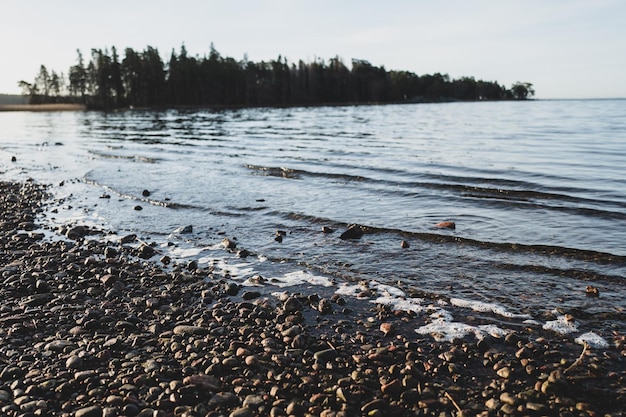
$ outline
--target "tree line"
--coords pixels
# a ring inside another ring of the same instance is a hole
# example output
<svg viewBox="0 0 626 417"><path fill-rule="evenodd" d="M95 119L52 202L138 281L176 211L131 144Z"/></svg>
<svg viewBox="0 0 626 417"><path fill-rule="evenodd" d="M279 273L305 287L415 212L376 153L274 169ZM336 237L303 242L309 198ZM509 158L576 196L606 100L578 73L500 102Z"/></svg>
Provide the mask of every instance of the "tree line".
<svg viewBox="0 0 626 417"><path fill-rule="evenodd" d="M311 62L290 63L282 56L268 62L254 62L247 59L239 60L223 56L211 45L208 56L190 56L183 44L178 53L173 50L168 61L164 62L157 49L149 46L142 51L126 48L121 57L115 47L108 49L92 49L88 62L77 49L77 63L69 68L67 77L42 65L33 82L19 81L19 85L32 104L69 102L86 104L88 108L108 110L120 108L161 107L233 107L384 103L524 99L535 95L531 83L514 83L509 90L496 82L477 80L472 77L452 79L446 74L419 75L406 71L388 71L383 66L378 67L365 60L352 59L350 69L339 56L327 60L316 59Z"/></svg>

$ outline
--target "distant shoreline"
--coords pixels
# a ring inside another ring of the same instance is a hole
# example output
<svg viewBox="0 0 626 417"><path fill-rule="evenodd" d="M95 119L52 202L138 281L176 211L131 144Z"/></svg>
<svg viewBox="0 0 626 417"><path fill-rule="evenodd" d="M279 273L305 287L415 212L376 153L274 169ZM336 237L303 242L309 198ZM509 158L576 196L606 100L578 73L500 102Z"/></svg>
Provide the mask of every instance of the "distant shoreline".
<svg viewBox="0 0 626 417"><path fill-rule="evenodd" d="M51 103L49 104L12 104L0 105L0 111L29 111L33 112L44 111L85 111L87 107L83 104L59 103Z"/></svg>

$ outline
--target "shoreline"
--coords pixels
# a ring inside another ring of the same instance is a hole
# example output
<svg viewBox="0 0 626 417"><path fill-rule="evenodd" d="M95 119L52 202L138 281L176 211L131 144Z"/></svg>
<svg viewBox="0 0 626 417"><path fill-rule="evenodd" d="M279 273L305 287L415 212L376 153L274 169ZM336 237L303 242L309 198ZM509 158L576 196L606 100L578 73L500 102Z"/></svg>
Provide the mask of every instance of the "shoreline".
<svg viewBox="0 0 626 417"><path fill-rule="evenodd" d="M57 111L84 111L88 108L83 104L59 103L52 103L48 104L10 104L0 105L0 112L7 111L20 111L41 112L50 111L48 112Z"/></svg>
<svg viewBox="0 0 626 417"><path fill-rule="evenodd" d="M0 183L0 201L3 208L0 237L2 243L0 329L0 410L9 417L23 414L89 417L126 415L155 416L322 416L559 415L565 416L622 415L626 401L626 352L623 341L606 349L593 349L541 329L522 329L505 337L477 340L471 336L449 342L435 342L431 336L414 332L427 318L371 304L369 298L340 297L304 287L289 288L279 300L263 288L241 287L191 263L162 267L152 249L129 236L118 236L73 224L54 232L59 239L45 240L36 216L48 202L45 187L32 183Z"/></svg>

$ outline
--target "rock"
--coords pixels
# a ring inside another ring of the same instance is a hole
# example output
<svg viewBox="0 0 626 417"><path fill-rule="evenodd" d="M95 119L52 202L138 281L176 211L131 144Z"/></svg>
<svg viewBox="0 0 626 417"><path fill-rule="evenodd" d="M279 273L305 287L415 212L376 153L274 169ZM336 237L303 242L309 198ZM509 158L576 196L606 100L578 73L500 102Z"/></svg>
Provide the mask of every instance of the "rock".
<svg viewBox="0 0 626 417"><path fill-rule="evenodd" d="M290 296L284 302L283 306L283 310L288 313L293 313L301 310L302 309L302 305L298 299L296 297Z"/></svg>
<svg viewBox="0 0 626 417"><path fill-rule="evenodd" d="M34 294L23 298L20 304L24 306L31 307L36 307L44 305L48 303L54 297L49 293L44 293L42 294Z"/></svg>
<svg viewBox="0 0 626 417"><path fill-rule="evenodd" d="M395 379L388 383L381 386L381 392L386 395L388 395L394 397L398 396L402 391L402 385L400 381L401 380Z"/></svg>
<svg viewBox="0 0 626 417"><path fill-rule="evenodd" d="M91 406L79 409L74 413L75 417L102 417L102 409L100 406L94 405L96 406Z"/></svg>
<svg viewBox="0 0 626 417"><path fill-rule="evenodd" d="M247 395L242 403L243 407L249 407L247 408L257 409L264 404L264 401L262 396L258 395Z"/></svg>
<svg viewBox="0 0 626 417"><path fill-rule="evenodd" d="M364 233L364 229L363 227L359 225L354 224L349 226L347 230L343 232L340 236L340 239L344 240L351 239L358 239L362 237Z"/></svg>
<svg viewBox="0 0 626 417"><path fill-rule="evenodd" d="M517 401L517 398L511 394L507 392L503 392L500 396L499 398L502 403L513 405L516 405Z"/></svg>
<svg viewBox="0 0 626 417"><path fill-rule="evenodd" d="M191 234L193 231L193 226L191 225L186 225L188 226L181 227L174 230L174 233L183 234Z"/></svg>
<svg viewBox="0 0 626 417"><path fill-rule="evenodd" d="M238 257L244 259L251 255L251 253L249 250L245 249L242 249L238 251L237 254Z"/></svg>
<svg viewBox="0 0 626 417"><path fill-rule="evenodd" d="M238 294L239 290L239 285L231 282L232 283L227 283L225 286L225 293L230 296L235 296Z"/></svg>
<svg viewBox="0 0 626 417"><path fill-rule="evenodd" d="M330 349L325 349L318 351L314 353L314 359L318 362L322 362L322 363L331 361L335 359L338 355L337 351L334 349L332 349L328 348Z"/></svg>
<svg viewBox="0 0 626 417"><path fill-rule="evenodd" d="M388 405L386 401L382 399L376 399L364 404L361 408L361 412L367 415L368 415L375 410L382 410L386 409Z"/></svg>
<svg viewBox="0 0 626 417"><path fill-rule="evenodd" d="M330 300L325 298L324 298L319 301L317 310L322 314L330 314L332 311L332 305Z"/></svg>
<svg viewBox="0 0 626 417"><path fill-rule="evenodd" d="M240 405L240 401L238 397L234 393L230 392L218 392L210 398L208 402L208 406L213 408L222 406L225 407L234 407Z"/></svg>
<svg viewBox="0 0 626 417"><path fill-rule="evenodd" d="M173 328L173 334L186 335L196 335L200 336L208 334L208 329L203 327L188 325L179 325Z"/></svg>
<svg viewBox="0 0 626 417"><path fill-rule="evenodd" d="M116 249L110 247L106 247L108 248L105 248L104 255L106 259L110 259L114 258L118 256L118 253Z"/></svg>
<svg viewBox="0 0 626 417"><path fill-rule="evenodd" d="M509 378L511 374L511 369L508 367L504 367L502 368L497 370L496 372L498 375L499 376L503 378Z"/></svg>
<svg viewBox="0 0 626 417"><path fill-rule="evenodd" d="M254 414L253 413L251 409L247 407L241 407L234 409L229 415L229 417L250 417Z"/></svg>
<svg viewBox="0 0 626 417"><path fill-rule="evenodd" d="M591 297L599 297L600 294L598 288L591 286L587 286L586 289L586 296Z"/></svg>
<svg viewBox="0 0 626 417"><path fill-rule="evenodd" d="M456 228L455 222L449 221L444 221L436 224L435 227L439 228L452 229L452 230Z"/></svg>
<svg viewBox="0 0 626 417"><path fill-rule="evenodd" d="M139 205L135 206L134 209L135 211L139 211L143 210L143 207Z"/></svg>
<svg viewBox="0 0 626 417"><path fill-rule="evenodd" d="M221 391L221 387L220 383L218 379L211 375L203 374L197 374L188 376L183 379L183 384L188 385L194 385L202 387L204 389L211 391Z"/></svg>
<svg viewBox="0 0 626 417"><path fill-rule="evenodd" d="M152 194L151 193L149 190L145 189L142 192L142 196L147 197L148 197Z"/></svg>
<svg viewBox="0 0 626 417"><path fill-rule="evenodd" d="M394 333L395 331L395 327L392 323L386 322L384 322L380 324L380 329L383 333L386 336Z"/></svg>
<svg viewBox="0 0 626 417"><path fill-rule="evenodd" d="M148 245L144 244L143 244L139 247L138 252L138 256L143 259L148 259L155 255L156 252L155 249Z"/></svg>
<svg viewBox="0 0 626 417"><path fill-rule="evenodd" d="M75 369L73 370L81 369L83 365L83 359L79 356L75 355L71 355L66 361L66 367L69 369Z"/></svg>
<svg viewBox="0 0 626 417"><path fill-rule="evenodd" d="M69 239L78 240L85 237L88 233L88 229L83 226L75 226L67 230L66 235Z"/></svg>
<svg viewBox="0 0 626 417"><path fill-rule="evenodd" d="M402 249L403 248L409 248L410 246L410 245L406 240L402 240L400 245Z"/></svg>
<svg viewBox="0 0 626 417"><path fill-rule="evenodd" d="M261 293L258 291L245 291L242 295L242 299L245 300L251 300L260 297Z"/></svg>
<svg viewBox="0 0 626 417"><path fill-rule="evenodd" d="M236 248L237 244L237 243L230 239L226 238L224 238L221 243L226 249L228 249L232 250Z"/></svg>
<svg viewBox="0 0 626 417"><path fill-rule="evenodd" d="M323 226L322 228L322 232L326 234L329 234L334 232L334 229L331 228L327 226Z"/></svg>
<svg viewBox="0 0 626 417"><path fill-rule="evenodd" d="M45 345L44 347L44 351L61 352L66 348L75 348L75 344L69 341L65 340L53 340Z"/></svg>
<svg viewBox="0 0 626 417"><path fill-rule="evenodd" d="M122 244L126 244L131 243L135 241L137 237L135 234L131 234L120 238L120 243Z"/></svg>

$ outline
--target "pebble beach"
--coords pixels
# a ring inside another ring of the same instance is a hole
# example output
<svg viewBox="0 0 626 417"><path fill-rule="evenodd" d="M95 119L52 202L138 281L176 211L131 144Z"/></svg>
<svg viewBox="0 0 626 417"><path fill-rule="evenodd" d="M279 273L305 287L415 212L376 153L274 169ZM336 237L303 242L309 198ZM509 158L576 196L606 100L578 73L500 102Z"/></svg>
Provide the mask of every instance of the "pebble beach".
<svg viewBox="0 0 626 417"><path fill-rule="evenodd" d="M98 230L76 223L49 230L41 218L44 206L50 204L45 186L31 182L1 182L0 257L0 416L148 417L371 416L626 416L626 337L617 333L607 348L594 348L541 328L518 329L502 337L464 338L441 342L429 335L415 333L415 329L426 324L427 318L370 302L371 294L349 297L297 288L277 296L261 286L247 289L194 263L184 263L161 258L158 249L135 236L117 236L114 231Z"/></svg>

